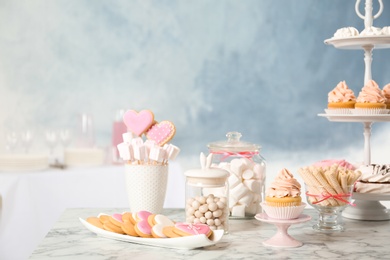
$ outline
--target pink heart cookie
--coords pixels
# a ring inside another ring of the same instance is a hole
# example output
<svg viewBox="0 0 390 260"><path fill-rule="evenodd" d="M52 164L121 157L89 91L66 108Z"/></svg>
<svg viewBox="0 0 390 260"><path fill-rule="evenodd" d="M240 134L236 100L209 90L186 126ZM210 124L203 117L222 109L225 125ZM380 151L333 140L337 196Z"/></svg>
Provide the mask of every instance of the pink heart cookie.
<svg viewBox="0 0 390 260"><path fill-rule="evenodd" d="M153 125L154 121L154 115L151 111L147 110L143 110L138 113L134 110L127 110L123 116L123 121L124 123L130 131L139 136L140 136L144 133Z"/></svg>
<svg viewBox="0 0 390 260"><path fill-rule="evenodd" d="M152 238L151 227L148 222L148 218L151 214L150 212L146 211L139 211L138 213L137 211L135 218L137 222L134 227L136 232L139 236L143 237Z"/></svg>
<svg viewBox="0 0 390 260"><path fill-rule="evenodd" d="M155 124L147 131L146 136L149 140L151 140L155 141L158 145L162 146L167 143L174 137L176 130L176 129L173 123L169 121L164 121Z"/></svg>
<svg viewBox="0 0 390 260"><path fill-rule="evenodd" d="M180 235L198 235L203 234L207 236L211 234L211 230L209 226L205 224L199 223L195 224L185 223L183 223L180 222L175 224L175 229L176 227L179 231Z"/></svg>

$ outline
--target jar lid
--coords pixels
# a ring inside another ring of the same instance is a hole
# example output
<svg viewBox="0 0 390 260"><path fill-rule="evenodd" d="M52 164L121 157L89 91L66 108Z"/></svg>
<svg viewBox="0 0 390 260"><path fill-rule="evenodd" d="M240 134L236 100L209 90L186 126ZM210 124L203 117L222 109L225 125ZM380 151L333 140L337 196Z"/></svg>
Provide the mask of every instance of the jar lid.
<svg viewBox="0 0 390 260"><path fill-rule="evenodd" d="M202 169L194 169L188 170L184 173L188 181L193 185L199 186L202 185L206 186L223 185L229 175L230 175L228 171L215 167L211 167L211 163L213 154L209 154L206 159L205 154L201 153L200 158Z"/></svg>
<svg viewBox="0 0 390 260"><path fill-rule="evenodd" d="M185 174L187 179L187 183L191 185L191 186L208 187L215 187L224 186L227 178L229 174L230 173L225 170L224 170L217 168L211 168L207 169L195 169L186 171Z"/></svg>
<svg viewBox="0 0 390 260"><path fill-rule="evenodd" d="M213 167L209 168L203 169L194 169L188 170L185 172L185 176L190 177L196 178L215 179L223 178L225 179L229 176L229 172L225 170L219 168Z"/></svg>
<svg viewBox="0 0 390 260"><path fill-rule="evenodd" d="M259 145L247 142L240 141L241 136L242 137L241 133L237 132L228 132L225 136L229 139L226 141L219 141L208 144L208 148L212 151L230 151L234 152L251 151L258 151L261 147Z"/></svg>

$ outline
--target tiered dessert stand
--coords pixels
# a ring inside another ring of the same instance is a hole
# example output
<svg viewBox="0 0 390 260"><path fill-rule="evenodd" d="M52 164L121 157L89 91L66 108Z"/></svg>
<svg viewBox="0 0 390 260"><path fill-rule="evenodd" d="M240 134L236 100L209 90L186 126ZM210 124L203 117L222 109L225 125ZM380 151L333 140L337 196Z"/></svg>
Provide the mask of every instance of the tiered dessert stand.
<svg viewBox="0 0 390 260"><path fill-rule="evenodd" d="M357 50L364 49L364 54L365 69L364 82L365 83L372 79L371 71L372 57L373 49L390 48L390 35L381 35L377 36L354 36L342 38L333 38L325 40L325 44L333 45L335 48L344 49ZM360 220L390 220L390 211L378 201L390 200L390 195L374 194L353 193L355 207L349 207L344 210L343 217ZM326 117L329 121L336 122L359 122L364 124L364 164L368 166L371 162L371 152L370 141L372 124L375 122L390 122L390 114L367 115L347 114L340 115L334 114L319 114L319 116ZM378 0L380 6L378 13L373 16L372 13L373 9L372 0L365 0L365 15L362 15L359 10L360 0L356 0L355 9L358 16L364 20L365 29L371 28L373 24L373 20L379 17L383 10L383 4L382 0Z"/></svg>

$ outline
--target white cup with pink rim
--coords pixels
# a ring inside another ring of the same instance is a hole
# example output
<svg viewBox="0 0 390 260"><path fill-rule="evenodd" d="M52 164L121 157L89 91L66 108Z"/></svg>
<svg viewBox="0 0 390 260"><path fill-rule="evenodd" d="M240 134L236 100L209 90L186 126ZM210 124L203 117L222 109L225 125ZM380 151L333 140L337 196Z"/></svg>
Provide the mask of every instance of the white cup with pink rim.
<svg viewBox="0 0 390 260"><path fill-rule="evenodd" d="M130 164L125 164L125 183L131 212L137 212L143 210L158 214L162 212L166 195L168 176L168 164L160 165L154 165L142 164L138 165Z"/></svg>

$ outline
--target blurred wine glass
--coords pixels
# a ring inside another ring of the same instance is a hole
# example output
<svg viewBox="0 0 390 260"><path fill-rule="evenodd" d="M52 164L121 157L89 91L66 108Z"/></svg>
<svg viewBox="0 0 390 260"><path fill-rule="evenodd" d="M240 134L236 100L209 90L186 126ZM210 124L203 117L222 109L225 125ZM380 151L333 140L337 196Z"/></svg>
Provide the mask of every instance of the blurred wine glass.
<svg viewBox="0 0 390 260"><path fill-rule="evenodd" d="M12 153L13 152L15 151L18 141L18 136L16 132L12 131L13 132L8 132L6 135L6 150Z"/></svg>
<svg viewBox="0 0 390 260"><path fill-rule="evenodd" d="M71 143L71 133L69 129L64 129L59 131L59 138L62 145L64 149Z"/></svg>
<svg viewBox="0 0 390 260"><path fill-rule="evenodd" d="M46 138L46 142L49 148L49 152L51 156L52 155L54 154L54 149L57 144L57 135L55 131L51 130L47 130L45 134Z"/></svg>
<svg viewBox="0 0 390 260"><path fill-rule="evenodd" d="M21 143L25 153L28 153L31 146L32 141L33 137L33 135L32 131L28 130L27 130L21 133Z"/></svg>

